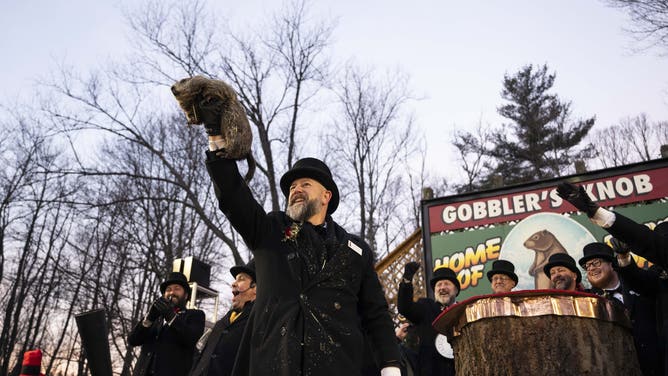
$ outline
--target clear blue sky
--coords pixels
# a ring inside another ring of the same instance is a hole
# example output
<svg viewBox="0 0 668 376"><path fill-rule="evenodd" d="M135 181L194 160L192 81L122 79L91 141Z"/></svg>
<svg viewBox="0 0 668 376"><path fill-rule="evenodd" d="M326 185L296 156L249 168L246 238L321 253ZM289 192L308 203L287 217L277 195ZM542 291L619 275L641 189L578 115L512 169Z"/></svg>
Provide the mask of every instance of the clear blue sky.
<svg viewBox="0 0 668 376"><path fill-rule="evenodd" d="M528 0L506 1L363 1L341 0L336 2L314 1L315 14L338 18L338 24L334 36L333 55L339 62L354 57L357 62L385 68L399 68L409 74L413 91L424 99L413 104L417 122L429 140L428 155L434 162L448 157L441 151L448 147L453 127L470 128L481 119L484 123L501 124L495 109L501 104L500 94L502 77L507 72L514 72L524 65L546 63L557 75L554 92L564 99L572 100L574 116L579 117L597 116L597 127L608 126L621 118L645 112L652 121L668 120L668 56L660 57L657 51L632 53L633 39L621 29L628 25L628 17L621 11L606 7L602 1L563 0L559 1ZM65 62L83 70L104 64L108 57L128 52L127 33L117 1L109 0L32 0L18 1L2 0L0 50L4 52L0 67L4 89L0 96L2 102L29 95L32 80L53 70L57 62ZM254 0L216 2L222 15L249 23L271 8L263 4L279 3Z"/></svg>

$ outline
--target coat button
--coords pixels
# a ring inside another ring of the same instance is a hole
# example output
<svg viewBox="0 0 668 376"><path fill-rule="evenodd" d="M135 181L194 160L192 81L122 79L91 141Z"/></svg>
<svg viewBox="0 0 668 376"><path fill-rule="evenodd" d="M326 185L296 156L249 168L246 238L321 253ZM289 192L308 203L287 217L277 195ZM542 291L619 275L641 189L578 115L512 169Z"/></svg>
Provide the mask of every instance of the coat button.
<svg viewBox="0 0 668 376"><path fill-rule="evenodd" d="M341 304L338 302L334 302L334 307L336 310L340 310L341 308Z"/></svg>
<svg viewBox="0 0 668 376"><path fill-rule="evenodd" d="M306 295L302 293L302 294L299 295L299 296L302 301L306 301L307 300L307 296Z"/></svg>

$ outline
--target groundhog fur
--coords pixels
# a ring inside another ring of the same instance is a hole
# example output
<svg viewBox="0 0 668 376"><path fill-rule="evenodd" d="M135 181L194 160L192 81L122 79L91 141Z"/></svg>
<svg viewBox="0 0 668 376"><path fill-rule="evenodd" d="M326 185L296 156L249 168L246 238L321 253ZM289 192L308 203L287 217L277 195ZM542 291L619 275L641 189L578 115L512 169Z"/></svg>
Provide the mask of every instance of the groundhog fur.
<svg viewBox="0 0 668 376"><path fill-rule="evenodd" d="M202 76L194 76L189 78L185 78L175 83L171 88L172 92L186 116L188 124L220 124L220 130L223 140L224 148L221 152L224 158L238 160L245 159L248 163L248 171L245 177L246 182L252 178L255 168L255 161L251 154L252 132L244 110L238 100L235 92L229 85L222 81L206 78Z"/></svg>
<svg viewBox="0 0 668 376"><path fill-rule="evenodd" d="M550 231L544 229L533 234L522 244L527 248L535 252L535 256L534 261L528 271L529 274L535 278L535 286L540 289L549 288L551 283L543 271L543 267L547 264L551 255L558 253L568 253L561 243L558 240Z"/></svg>

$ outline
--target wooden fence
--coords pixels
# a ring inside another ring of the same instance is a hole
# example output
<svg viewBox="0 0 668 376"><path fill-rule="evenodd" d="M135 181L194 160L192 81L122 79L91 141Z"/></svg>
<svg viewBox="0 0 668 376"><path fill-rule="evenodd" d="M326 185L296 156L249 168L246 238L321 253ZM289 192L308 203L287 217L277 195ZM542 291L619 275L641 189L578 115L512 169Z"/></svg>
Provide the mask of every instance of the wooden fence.
<svg viewBox="0 0 668 376"><path fill-rule="evenodd" d="M399 315L397 311L397 296L398 290L403 274L405 264L412 261L419 262L422 266L416 275L413 280L414 290L414 301L427 295L425 279L425 273L423 252L422 235L421 229L418 229L384 258L378 262L375 268L385 292L386 298L395 323L399 322Z"/></svg>

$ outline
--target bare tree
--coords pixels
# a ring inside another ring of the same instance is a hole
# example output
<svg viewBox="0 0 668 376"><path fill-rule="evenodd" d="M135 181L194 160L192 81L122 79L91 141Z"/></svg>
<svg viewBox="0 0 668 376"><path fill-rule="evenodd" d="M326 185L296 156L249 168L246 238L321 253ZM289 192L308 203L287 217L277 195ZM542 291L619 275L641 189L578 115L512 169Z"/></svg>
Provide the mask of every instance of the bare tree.
<svg viewBox="0 0 668 376"><path fill-rule="evenodd" d="M305 126L330 74L327 53L334 23L313 18L306 2L294 2L269 20L267 26L247 35L226 31L204 1L187 2L144 2L139 10L126 13L137 47L131 58L114 64L109 70L81 73L62 68L41 88L42 108L19 112L40 114L33 120L14 115L0 129L0 157L4 167L0 180L0 374L18 373L20 353L33 345L44 348L47 373L86 374L86 367L72 316L96 308L106 309L115 369L129 375L136 353L125 342L132 325L145 313L154 297L160 279L176 257L193 255L220 268L245 261L250 255L217 207L212 186L203 165L205 138L201 128L187 127L168 89L178 79L196 74L222 78L234 85L256 132L255 153L261 176L250 183L257 199L273 211L285 205L277 182L282 169L290 167L321 129ZM424 164L418 169L407 167L415 154L413 120L404 112L408 97L405 77L397 76L382 82L370 74L349 70L336 91L343 109L337 136L346 142L334 143L337 160L350 174L341 178L353 183L346 194L362 219L361 233L378 250L388 251L391 244L413 231L416 221L414 193L423 180ZM355 142L344 136L354 132ZM322 155L333 155L328 148Z"/></svg>
<svg viewBox="0 0 668 376"><path fill-rule="evenodd" d="M606 0L607 3L614 7L620 8L627 12L631 18L632 27L627 30L639 40L637 41L646 43L645 48L657 46L663 49L668 48L668 1L664 0Z"/></svg>
<svg viewBox="0 0 668 376"><path fill-rule="evenodd" d="M405 211L399 210L406 201L413 203L402 176L407 167L400 163L416 151L414 140L416 131L412 119L405 111L406 104L411 99L407 84L408 79L405 75L392 72L383 79L377 79L370 70L364 71L352 65L348 65L343 76L334 90L341 108L341 121L335 120L326 139L327 149L334 151L332 157L338 163L337 171L343 187L350 187L344 195L357 195L354 201L358 203L357 211L360 219L359 235L367 241L378 257L382 253L388 252L393 241L414 230L405 228L405 220L411 209ZM390 234L382 245L378 244L379 229L389 230L389 225L395 218L402 218Z"/></svg>
<svg viewBox="0 0 668 376"><path fill-rule="evenodd" d="M310 21L311 16L305 0L289 4L285 12L276 14L266 31L249 37L234 35L229 36L236 48L221 57L221 69L226 79L230 80L237 89L241 101L251 122L255 127L258 138L261 158L258 162L258 168L266 177L266 189L269 195L272 210L279 210L282 206L282 195L278 188L279 160L285 159L284 163L287 169L291 167L300 151L297 146L300 140L304 140L307 135L300 136L303 126L301 118L306 103L319 92L328 74L329 61L324 53L331 37L334 23L326 21Z"/></svg>
<svg viewBox="0 0 668 376"><path fill-rule="evenodd" d="M453 137L453 144L458 152L462 170L465 174L465 179L464 183L458 184L454 187L459 193L468 192L475 190L480 180L484 175L485 167L489 162L489 155L488 150L491 146L490 142L492 135L492 131L489 125L484 126L481 118L474 132L455 131Z"/></svg>
<svg viewBox="0 0 668 376"><path fill-rule="evenodd" d="M668 143L668 121L650 122L645 113L632 117L622 118L618 123L606 128L595 131L589 141L594 149L595 161L605 167L610 167L659 158L661 145Z"/></svg>
<svg viewBox="0 0 668 376"><path fill-rule="evenodd" d="M60 292L56 287L62 276L54 269L54 260L59 259L69 234L73 208L61 203L62 198L72 194L72 189L65 176L48 171L61 169L63 161L61 151L53 147L53 141L42 133L47 128L35 118L28 119L14 117L21 120L8 140L14 147L3 150L3 161L7 162L3 179L3 195L5 200L3 208L3 255L8 255L9 264L3 264L3 292L0 302L2 317L0 335L0 373L17 375L21 366L16 362L29 347L50 344L49 338L43 334L52 323L49 319L58 309L51 304Z"/></svg>

